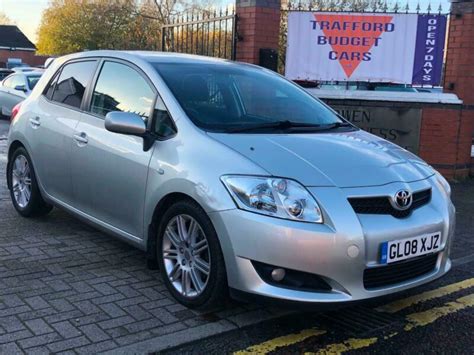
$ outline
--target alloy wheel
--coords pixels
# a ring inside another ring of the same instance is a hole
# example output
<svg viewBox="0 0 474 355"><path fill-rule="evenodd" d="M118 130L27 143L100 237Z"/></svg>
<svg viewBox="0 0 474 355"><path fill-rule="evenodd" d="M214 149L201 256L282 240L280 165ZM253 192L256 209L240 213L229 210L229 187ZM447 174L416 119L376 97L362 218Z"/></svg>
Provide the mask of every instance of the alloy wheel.
<svg viewBox="0 0 474 355"><path fill-rule="evenodd" d="M12 187L13 193L15 200L19 207L24 208L28 205L31 197L32 188L31 183L31 170L29 166L28 161L24 155L18 155L13 163L12 174Z"/></svg>
<svg viewBox="0 0 474 355"><path fill-rule="evenodd" d="M204 291L209 280L211 265L211 260L209 247L207 238L198 222L191 216L185 214L181 214L172 218L166 227L163 238L162 247L162 252L164 264L168 278L173 286L182 296L190 298L198 296Z"/></svg>

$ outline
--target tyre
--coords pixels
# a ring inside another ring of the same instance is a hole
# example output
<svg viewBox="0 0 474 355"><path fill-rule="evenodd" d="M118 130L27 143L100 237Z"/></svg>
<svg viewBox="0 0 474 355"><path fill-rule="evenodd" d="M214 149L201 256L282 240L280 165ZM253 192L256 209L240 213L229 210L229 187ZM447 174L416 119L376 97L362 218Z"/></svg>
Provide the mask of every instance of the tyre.
<svg viewBox="0 0 474 355"><path fill-rule="evenodd" d="M33 166L30 158L24 147L19 147L13 153L8 165L7 170L8 178L10 182L10 195L13 204L18 213L25 217L33 217L45 215L51 211L52 207L43 200L38 187Z"/></svg>
<svg viewBox="0 0 474 355"><path fill-rule="evenodd" d="M218 306L227 298L228 291L225 265L217 234L209 218L199 205L192 201L184 200L175 203L165 212L158 226L157 244L157 258L161 274L166 286L175 299L189 308L208 309Z"/></svg>

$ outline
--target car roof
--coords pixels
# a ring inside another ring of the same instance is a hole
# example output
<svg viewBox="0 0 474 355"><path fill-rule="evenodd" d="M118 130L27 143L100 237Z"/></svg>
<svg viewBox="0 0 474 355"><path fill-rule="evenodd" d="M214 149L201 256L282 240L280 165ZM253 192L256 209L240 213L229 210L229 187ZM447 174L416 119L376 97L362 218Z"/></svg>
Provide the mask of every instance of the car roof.
<svg viewBox="0 0 474 355"><path fill-rule="evenodd" d="M108 50L96 50L92 51L89 51L72 54L62 58L66 60L79 58L108 57L119 59L129 60L136 58L152 63L192 63L232 65L247 66L254 66L246 63L240 63L224 59L190 54L186 54L170 52L144 51L130 51Z"/></svg>

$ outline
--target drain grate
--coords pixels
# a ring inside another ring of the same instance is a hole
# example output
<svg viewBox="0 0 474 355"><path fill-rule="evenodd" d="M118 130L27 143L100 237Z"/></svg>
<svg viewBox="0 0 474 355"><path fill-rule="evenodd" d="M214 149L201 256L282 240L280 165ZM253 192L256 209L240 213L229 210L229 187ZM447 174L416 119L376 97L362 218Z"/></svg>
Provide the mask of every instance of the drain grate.
<svg viewBox="0 0 474 355"><path fill-rule="evenodd" d="M344 309L341 313L341 310L327 313L320 316L320 321L330 329L338 330L350 333L354 335L376 330L392 325L398 322L403 321L403 317L397 315L391 314L380 313L370 308L360 306Z"/></svg>

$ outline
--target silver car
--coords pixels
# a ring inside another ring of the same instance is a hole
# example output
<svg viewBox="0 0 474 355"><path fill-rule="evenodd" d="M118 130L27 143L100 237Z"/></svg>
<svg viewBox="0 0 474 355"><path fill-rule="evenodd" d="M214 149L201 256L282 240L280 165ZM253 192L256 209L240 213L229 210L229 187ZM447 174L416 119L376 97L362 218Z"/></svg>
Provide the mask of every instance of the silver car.
<svg viewBox="0 0 474 355"><path fill-rule="evenodd" d="M30 94L42 75L42 71L32 69L31 71L25 72L17 72L10 75L0 82L0 115L10 117L13 107L26 98Z"/></svg>
<svg viewBox="0 0 474 355"><path fill-rule="evenodd" d="M451 267L449 252L455 226L455 209L450 199L450 186L443 177L416 156L397 146L353 126L301 88L269 70L250 65L195 56L146 52L92 51L58 58L45 73L31 95L14 114L8 140L8 185L14 207L24 217L43 216L54 206L62 208L93 225L146 251L149 266L157 266L170 293L180 302L189 307L207 308L220 302L228 296L247 299L261 298L287 302L336 303L373 298L418 286L444 275Z"/></svg>

